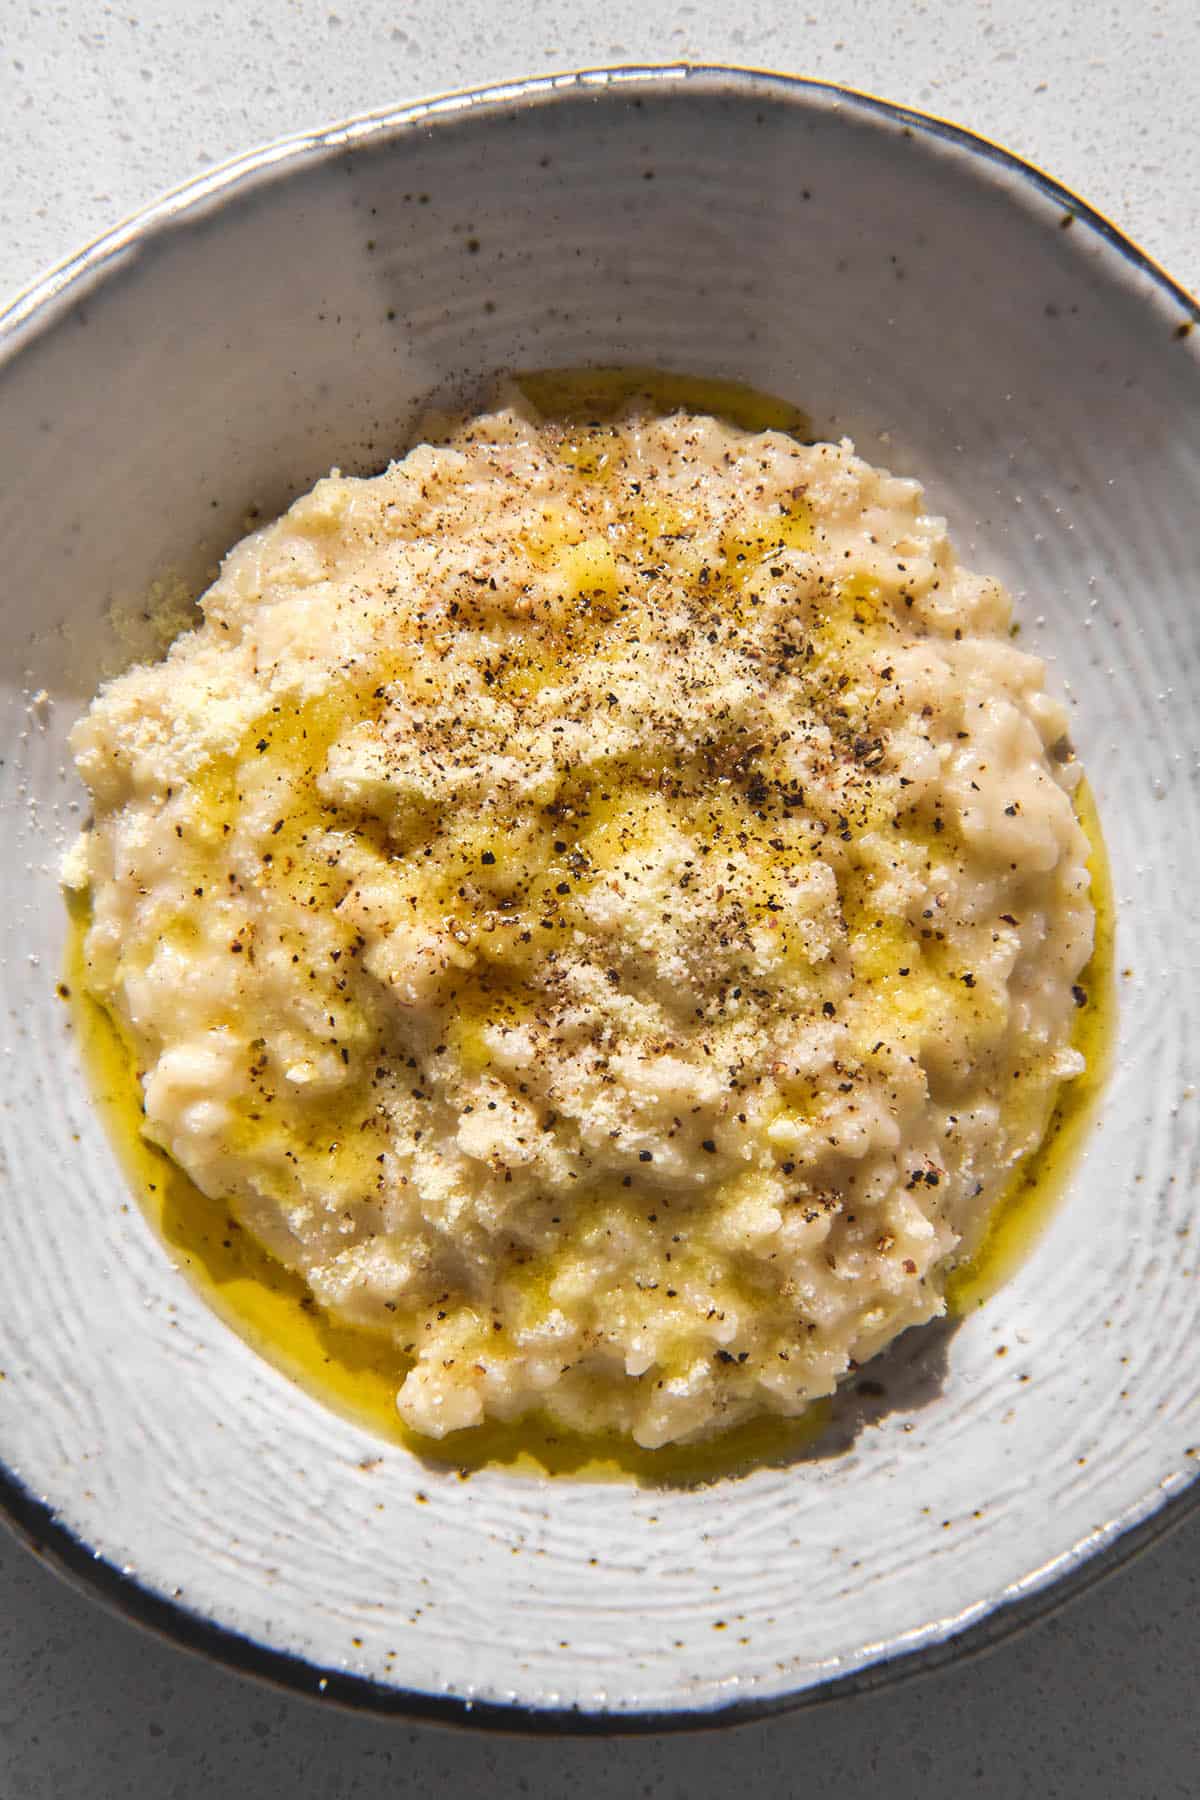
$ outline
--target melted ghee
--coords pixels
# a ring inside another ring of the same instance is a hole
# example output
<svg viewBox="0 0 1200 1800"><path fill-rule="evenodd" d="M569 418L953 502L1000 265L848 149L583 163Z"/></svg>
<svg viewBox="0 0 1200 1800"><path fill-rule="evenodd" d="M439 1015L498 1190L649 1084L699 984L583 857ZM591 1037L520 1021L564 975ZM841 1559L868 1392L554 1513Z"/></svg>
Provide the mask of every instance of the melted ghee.
<svg viewBox="0 0 1200 1800"><path fill-rule="evenodd" d="M800 1419L758 1418L709 1443L645 1450L624 1437L572 1434L535 1415L513 1426L489 1424L453 1434L439 1443L410 1432L399 1419L394 1397L412 1363L388 1334L334 1323L317 1307L304 1282L263 1249L231 1215L228 1206L203 1194L168 1156L142 1137L141 1085L133 1052L113 1018L89 993L84 950L89 904L75 895L64 984L83 1058L107 1130L148 1219L190 1281L222 1318L274 1366L336 1411L379 1437L404 1446L424 1461L468 1473L491 1465L524 1471L685 1485L793 1459L820 1437L830 1418L830 1401L815 1403ZM1086 784L1076 795L1079 818L1088 837L1096 929L1094 954L1080 981L1088 999L1075 1018L1072 1042L1087 1059L1086 1073L1063 1085L1042 1143L1018 1166L994 1211L981 1246L948 1280L950 1312L961 1316L984 1302L1015 1270L1048 1221L1086 1134L1107 1074L1115 1018L1113 898L1099 820ZM691 378L648 369L548 370L518 377L520 387L543 413L590 424L612 418L636 394L664 412L682 408L711 414L748 429L808 434L808 421L800 409L739 383ZM786 541L803 542L809 525L800 513L785 523ZM591 475L602 475L599 459L581 434L580 461ZM873 596L853 593L855 620ZM313 718L302 723L320 734L327 721ZM603 570L589 571L602 590ZM663 524L646 519L648 534Z"/></svg>
<svg viewBox="0 0 1200 1800"><path fill-rule="evenodd" d="M565 368L517 373L516 384L541 414L569 421L609 421L634 397L648 400L653 411L668 413L684 410L707 414L750 431L778 431L806 439L811 428L808 416L795 405L736 381L668 372L649 368L600 366L593 368Z"/></svg>

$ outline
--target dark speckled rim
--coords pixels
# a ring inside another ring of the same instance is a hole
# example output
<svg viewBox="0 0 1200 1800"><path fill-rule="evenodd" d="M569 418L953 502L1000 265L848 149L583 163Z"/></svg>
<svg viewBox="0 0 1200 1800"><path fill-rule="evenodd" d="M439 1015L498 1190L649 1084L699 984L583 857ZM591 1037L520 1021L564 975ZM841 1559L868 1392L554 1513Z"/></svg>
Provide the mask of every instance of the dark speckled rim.
<svg viewBox="0 0 1200 1800"><path fill-rule="evenodd" d="M955 123L846 86L804 77L731 65L679 64L618 66L536 77L448 94L356 116L310 132L291 135L261 146L177 187L89 243L18 294L0 312L0 352L10 348L11 336L45 323L44 310L69 290L101 275L106 264L173 221L284 165L350 148L406 130L455 121L475 113L617 89L665 92L684 86L732 90L754 88L771 91L774 99L803 106L807 100L846 105L853 111L947 143L957 149L1015 175L1087 226L1181 307L1181 336L1200 323L1200 302L1100 211L1042 169L992 140Z"/></svg>
<svg viewBox="0 0 1200 1800"><path fill-rule="evenodd" d="M841 1699L935 1671L950 1662L983 1653L1065 1606L1086 1588L1113 1575L1187 1519L1200 1506L1200 1482L1195 1481L1075 1568L1024 1598L999 1604L985 1619L959 1630L952 1622L939 1642L887 1656L851 1674L791 1694L745 1699L721 1707L609 1712L496 1703L385 1685L275 1649L213 1622L177 1599L158 1594L95 1553L0 1464L0 1518L26 1547L72 1586L116 1614L184 1650L212 1660L280 1689L349 1711L452 1727L464 1726L526 1736L628 1736L703 1730L746 1724Z"/></svg>
<svg viewBox="0 0 1200 1800"><path fill-rule="evenodd" d="M937 1641L888 1654L859 1670L792 1694L747 1698L719 1707L607 1712L504 1704L391 1687L272 1648L206 1619L181 1600L153 1591L96 1553L0 1463L0 1517L27 1546L71 1583L115 1612L182 1647L284 1689L351 1710L524 1734L639 1734L740 1724L858 1693L986 1649L1060 1607L1093 1581L1108 1576L1180 1523L1200 1502L1200 1481L1173 1493L1157 1487L1110 1528L1107 1542L1078 1546L1057 1564L1032 1574L1026 1592L999 1602L983 1620L941 1621ZM1063 219L1086 226L1177 309L1175 335L1199 337L1200 303L1101 213L1039 168L992 141L955 124L859 91L812 79L726 66L677 64L609 68L540 77L456 93L361 116L253 150L169 193L59 265L0 311L0 361L19 355L22 345L52 326L62 300L76 298L135 246L274 172L408 131L452 123L481 112L583 100L597 91L660 96L689 86L711 92L753 91L764 100L789 106L834 105L918 137L938 139L968 160L991 164L1058 206Z"/></svg>

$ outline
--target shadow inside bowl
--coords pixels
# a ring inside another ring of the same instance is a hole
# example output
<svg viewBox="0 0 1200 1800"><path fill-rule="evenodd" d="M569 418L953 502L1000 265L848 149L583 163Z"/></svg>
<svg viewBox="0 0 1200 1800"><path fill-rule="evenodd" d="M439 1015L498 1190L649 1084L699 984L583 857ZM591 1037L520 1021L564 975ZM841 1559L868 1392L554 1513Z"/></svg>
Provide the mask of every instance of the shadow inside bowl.
<svg viewBox="0 0 1200 1800"><path fill-rule="evenodd" d="M405 1434L405 1446L434 1474L453 1469L461 1479L498 1468L546 1476L628 1481L649 1489L691 1489L748 1477L758 1471L838 1460L850 1454L863 1430L880 1424L886 1417L914 1413L937 1401L946 1387L951 1343L963 1320L948 1316L906 1331L865 1368L848 1377L831 1398L814 1402L799 1419L756 1418L712 1441L650 1449L614 1436L600 1437L562 1431L543 1418L528 1418L516 1424L475 1427L436 1443Z"/></svg>

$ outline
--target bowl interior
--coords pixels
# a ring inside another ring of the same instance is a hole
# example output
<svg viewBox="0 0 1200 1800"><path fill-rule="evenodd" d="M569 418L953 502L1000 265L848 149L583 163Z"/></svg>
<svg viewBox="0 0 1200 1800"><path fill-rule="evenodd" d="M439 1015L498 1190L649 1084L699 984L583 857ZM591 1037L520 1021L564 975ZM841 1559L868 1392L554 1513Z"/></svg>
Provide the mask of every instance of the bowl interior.
<svg viewBox="0 0 1200 1800"><path fill-rule="evenodd" d="M360 123L211 179L10 316L0 346L0 617L5 645L0 798L9 848L0 875L7 1075L0 1125L0 1458L62 1527L144 1588L264 1649L263 1666L377 1702L419 1705L438 1696L645 1716L771 1703L939 1639L1076 1563L1184 1486L1196 1468L1196 1053L1197 679L1200 674L1200 363L1184 300L1048 182L941 129L829 90L741 74L677 71L553 82ZM332 465L366 473L395 455L428 397L469 393L498 368L631 363L741 379L800 403L820 436L850 435L866 457L922 479L968 563L1002 577L1017 594L1023 631L1075 705L1074 728L1107 832L1119 907L1120 1045L1105 1108L1065 1204L1018 1277L960 1328L906 1341L892 1361L887 1399L847 1404L836 1439L794 1465L690 1491L431 1469L321 1409L228 1332L186 1285L139 1216L90 1103L56 989L65 939L55 862L83 816L64 737L112 657L111 607L134 606L168 573L199 587L252 508L272 515Z"/></svg>

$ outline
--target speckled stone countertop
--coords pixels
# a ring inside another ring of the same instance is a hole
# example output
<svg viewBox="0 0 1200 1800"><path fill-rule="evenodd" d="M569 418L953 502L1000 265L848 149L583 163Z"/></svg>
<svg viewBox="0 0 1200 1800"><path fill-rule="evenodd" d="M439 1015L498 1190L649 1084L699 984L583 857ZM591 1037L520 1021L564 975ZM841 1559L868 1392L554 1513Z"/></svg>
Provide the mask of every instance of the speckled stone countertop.
<svg viewBox="0 0 1200 1800"><path fill-rule="evenodd" d="M162 189L262 140L341 115L452 87L588 64L686 59L732 61L840 81L959 120L1039 163L1110 216L1193 293L1200 288L1200 13L1193 0L1158 0L1135 9L1035 0L846 0L834 8L775 0L614 0L589 8L574 0L124 0L124 4L0 0L0 300ZM1200 1791L1200 1711L1194 1700L1200 1649L1200 1514L1196 1514L1058 1612L989 1652L869 1693L733 1732L608 1741L500 1738L344 1716L252 1684L139 1633L68 1590L0 1532L0 1800L101 1800L134 1794L172 1800L479 1794L596 1800L726 1794L961 1797L1163 1800Z"/></svg>

